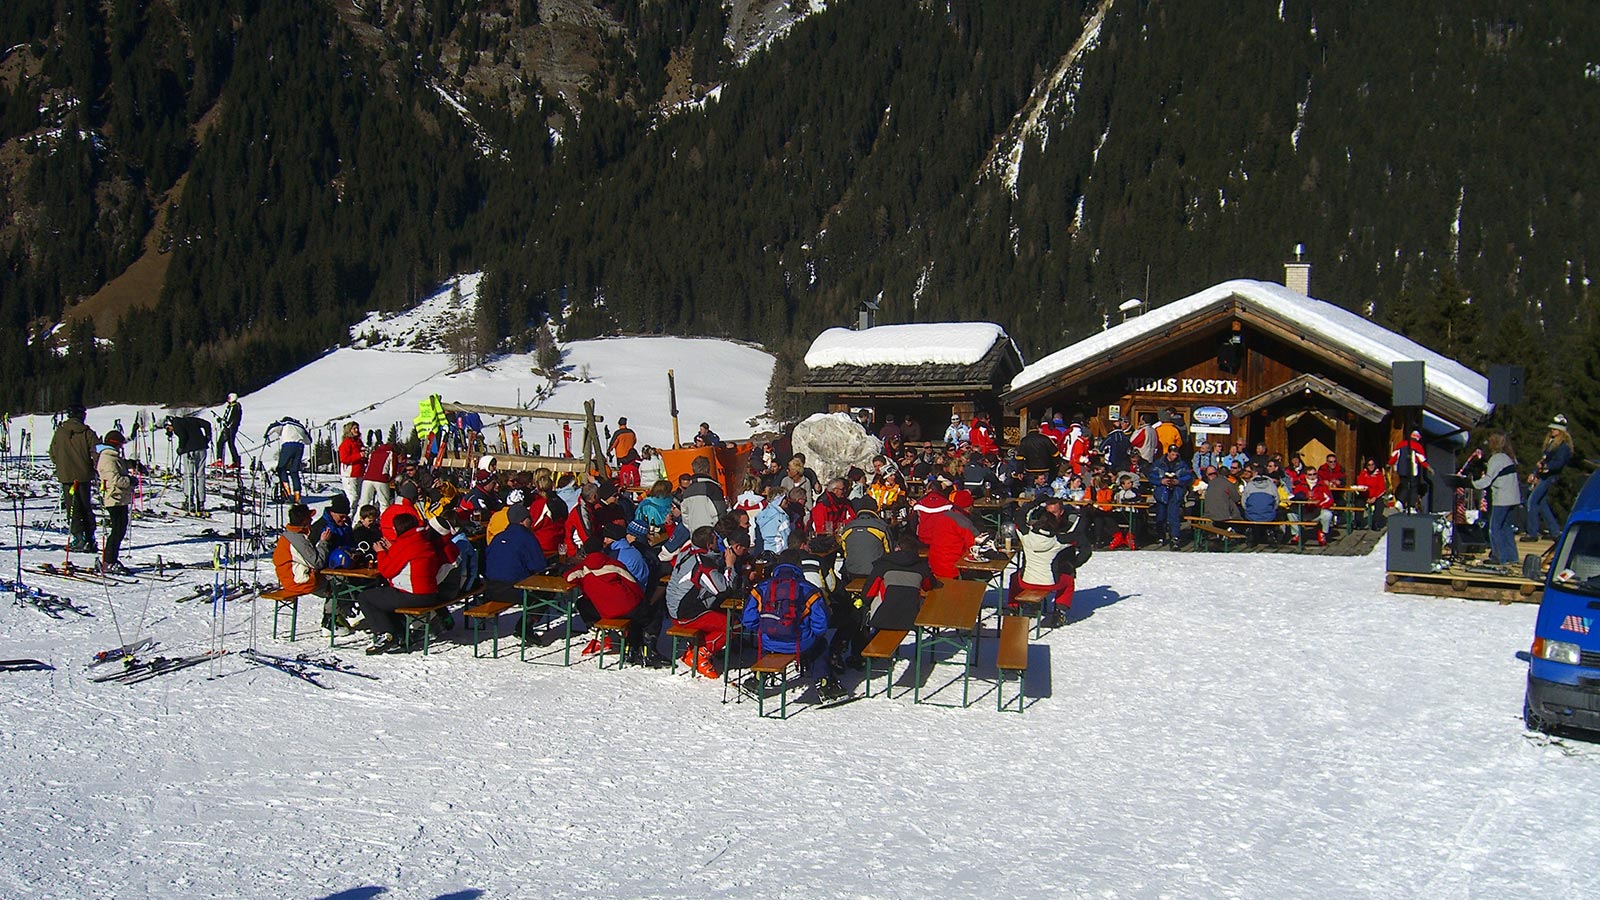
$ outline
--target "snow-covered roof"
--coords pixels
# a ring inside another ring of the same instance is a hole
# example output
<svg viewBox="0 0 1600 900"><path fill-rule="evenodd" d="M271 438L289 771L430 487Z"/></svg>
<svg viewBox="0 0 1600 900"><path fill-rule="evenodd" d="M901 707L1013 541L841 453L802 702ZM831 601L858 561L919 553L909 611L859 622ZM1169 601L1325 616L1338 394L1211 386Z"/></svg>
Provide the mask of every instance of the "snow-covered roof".
<svg viewBox="0 0 1600 900"><path fill-rule="evenodd" d="M807 368L816 369L843 365L860 366L885 365L972 365L981 361L998 340L1008 338L1004 329L994 323L921 323L877 326L860 331L842 328L832 328L825 331L814 340L804 359Z"/></svg>
<svg viewBox="0 0 1600 900"><path fill-rule="evenodd" d="M1305 296L1276 283L1249 280L1231 280L1165 305L1057 351L1024 368L1011 382L1010 393L1047 381L1082 364L1195 316L1210 312L1234 302L1292 325L1313 341L1344 350L1386 371L1397 361L1424 361L1427 387L1482 416L1490 412L1487 377L1338 305Z"/></svg>

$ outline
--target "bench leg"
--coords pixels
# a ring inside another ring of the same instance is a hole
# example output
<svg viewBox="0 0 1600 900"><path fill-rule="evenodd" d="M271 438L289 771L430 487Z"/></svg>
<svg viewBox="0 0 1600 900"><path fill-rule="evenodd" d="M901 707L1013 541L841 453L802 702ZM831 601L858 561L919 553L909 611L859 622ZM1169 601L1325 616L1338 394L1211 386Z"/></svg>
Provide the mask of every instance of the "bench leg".
<svg viewBox="0 0 1600 900"><path fill-rule="evenodd" d="M472 629L472 633L473 655L475 659L480 657L479 649L480 631L479 619L475 617L471 617Z"/></svg>
<svg viewBox="0 0 1600 900"><path fill-rule="evenodd" d="M290 606L290 617L291 615L289 641L294 642L297 638L298 597Z"/></svg>

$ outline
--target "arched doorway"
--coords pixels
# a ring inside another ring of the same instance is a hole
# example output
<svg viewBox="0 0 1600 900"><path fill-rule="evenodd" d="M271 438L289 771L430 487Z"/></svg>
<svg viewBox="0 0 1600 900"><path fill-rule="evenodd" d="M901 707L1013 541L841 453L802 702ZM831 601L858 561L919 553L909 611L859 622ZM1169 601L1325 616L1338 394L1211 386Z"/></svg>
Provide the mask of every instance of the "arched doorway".
<svg viewBox="0 0 1600 900"><path fill-rule="evenodd" d="M1316 468L1322 464L1330 454L1336 453L1340 423L1337 418L1319 409L1307 408L1284 416L1287 436L1286 445L1286 463L1289 457L1298 452L1308 467Z"/></svg>

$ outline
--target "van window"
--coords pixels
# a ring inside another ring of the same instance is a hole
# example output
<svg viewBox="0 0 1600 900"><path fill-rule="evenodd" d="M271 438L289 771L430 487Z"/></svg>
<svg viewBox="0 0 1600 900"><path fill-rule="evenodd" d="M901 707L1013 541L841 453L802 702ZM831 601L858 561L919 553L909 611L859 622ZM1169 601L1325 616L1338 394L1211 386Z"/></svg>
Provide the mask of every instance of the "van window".
<svg viewBox="0 0 1600 900"><path fill-rule="evenodd" d="M1600 523L1587 522L1576 524L1569 529L1559 549L1552 567L1552 581L1564 589L1600 596Z"/></svg>

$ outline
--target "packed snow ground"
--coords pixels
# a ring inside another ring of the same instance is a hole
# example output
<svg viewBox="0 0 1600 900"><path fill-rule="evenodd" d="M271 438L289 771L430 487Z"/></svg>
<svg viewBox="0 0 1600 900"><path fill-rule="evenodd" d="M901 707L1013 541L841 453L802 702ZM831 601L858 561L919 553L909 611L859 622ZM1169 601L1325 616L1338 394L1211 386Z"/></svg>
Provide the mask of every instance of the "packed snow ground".
<svg viewBox="0 0 1600 900"><path fill-rule="evenodd" d="M125 634L155 635L167 652L204 647L212 616L200 603L174 604L179 585L106 589L69 581L45 585L89 605L96 617L55 621L28 607L0 606L0 656L44 658L57 670L0 674L5 829L0 830L0 896L11 897L406 897L651 897L1428 896L1578 895L1600 864L1600 820L1591 811L1600 783L1600 746L1546 746L1525 737L1518 714L1534 608L1383 594L1381 552L1364 558L1102 552L1083 571L1072 623L1032 645L1026 714L993 710L993 638L984 642L971 708L912 706L909 696L877 697L776 722L758 720L752 703L722 704L718 685L660 671L546 667L517 661L514 638L496 659L474 659L465 641L436 644L432 655L362 656L358 637L341 638L340 655L381 681L329 674L327 691L230 657L211 681L204 666L133 686L88 683L84 667L92 650L117 644L112 603ZM135 524L128 557L207 558L212 543L185 520ZM291 654L327 646L315 638L274 645L265 609L236 603L227 621L230 648L247 646L254 612L258 646ZM25 561L59 559L61 537L28 529ZM958 703L957 669L945 666L928 680L938 702ZM29 521L49 519L48 501L32 501Z"/></svg>

